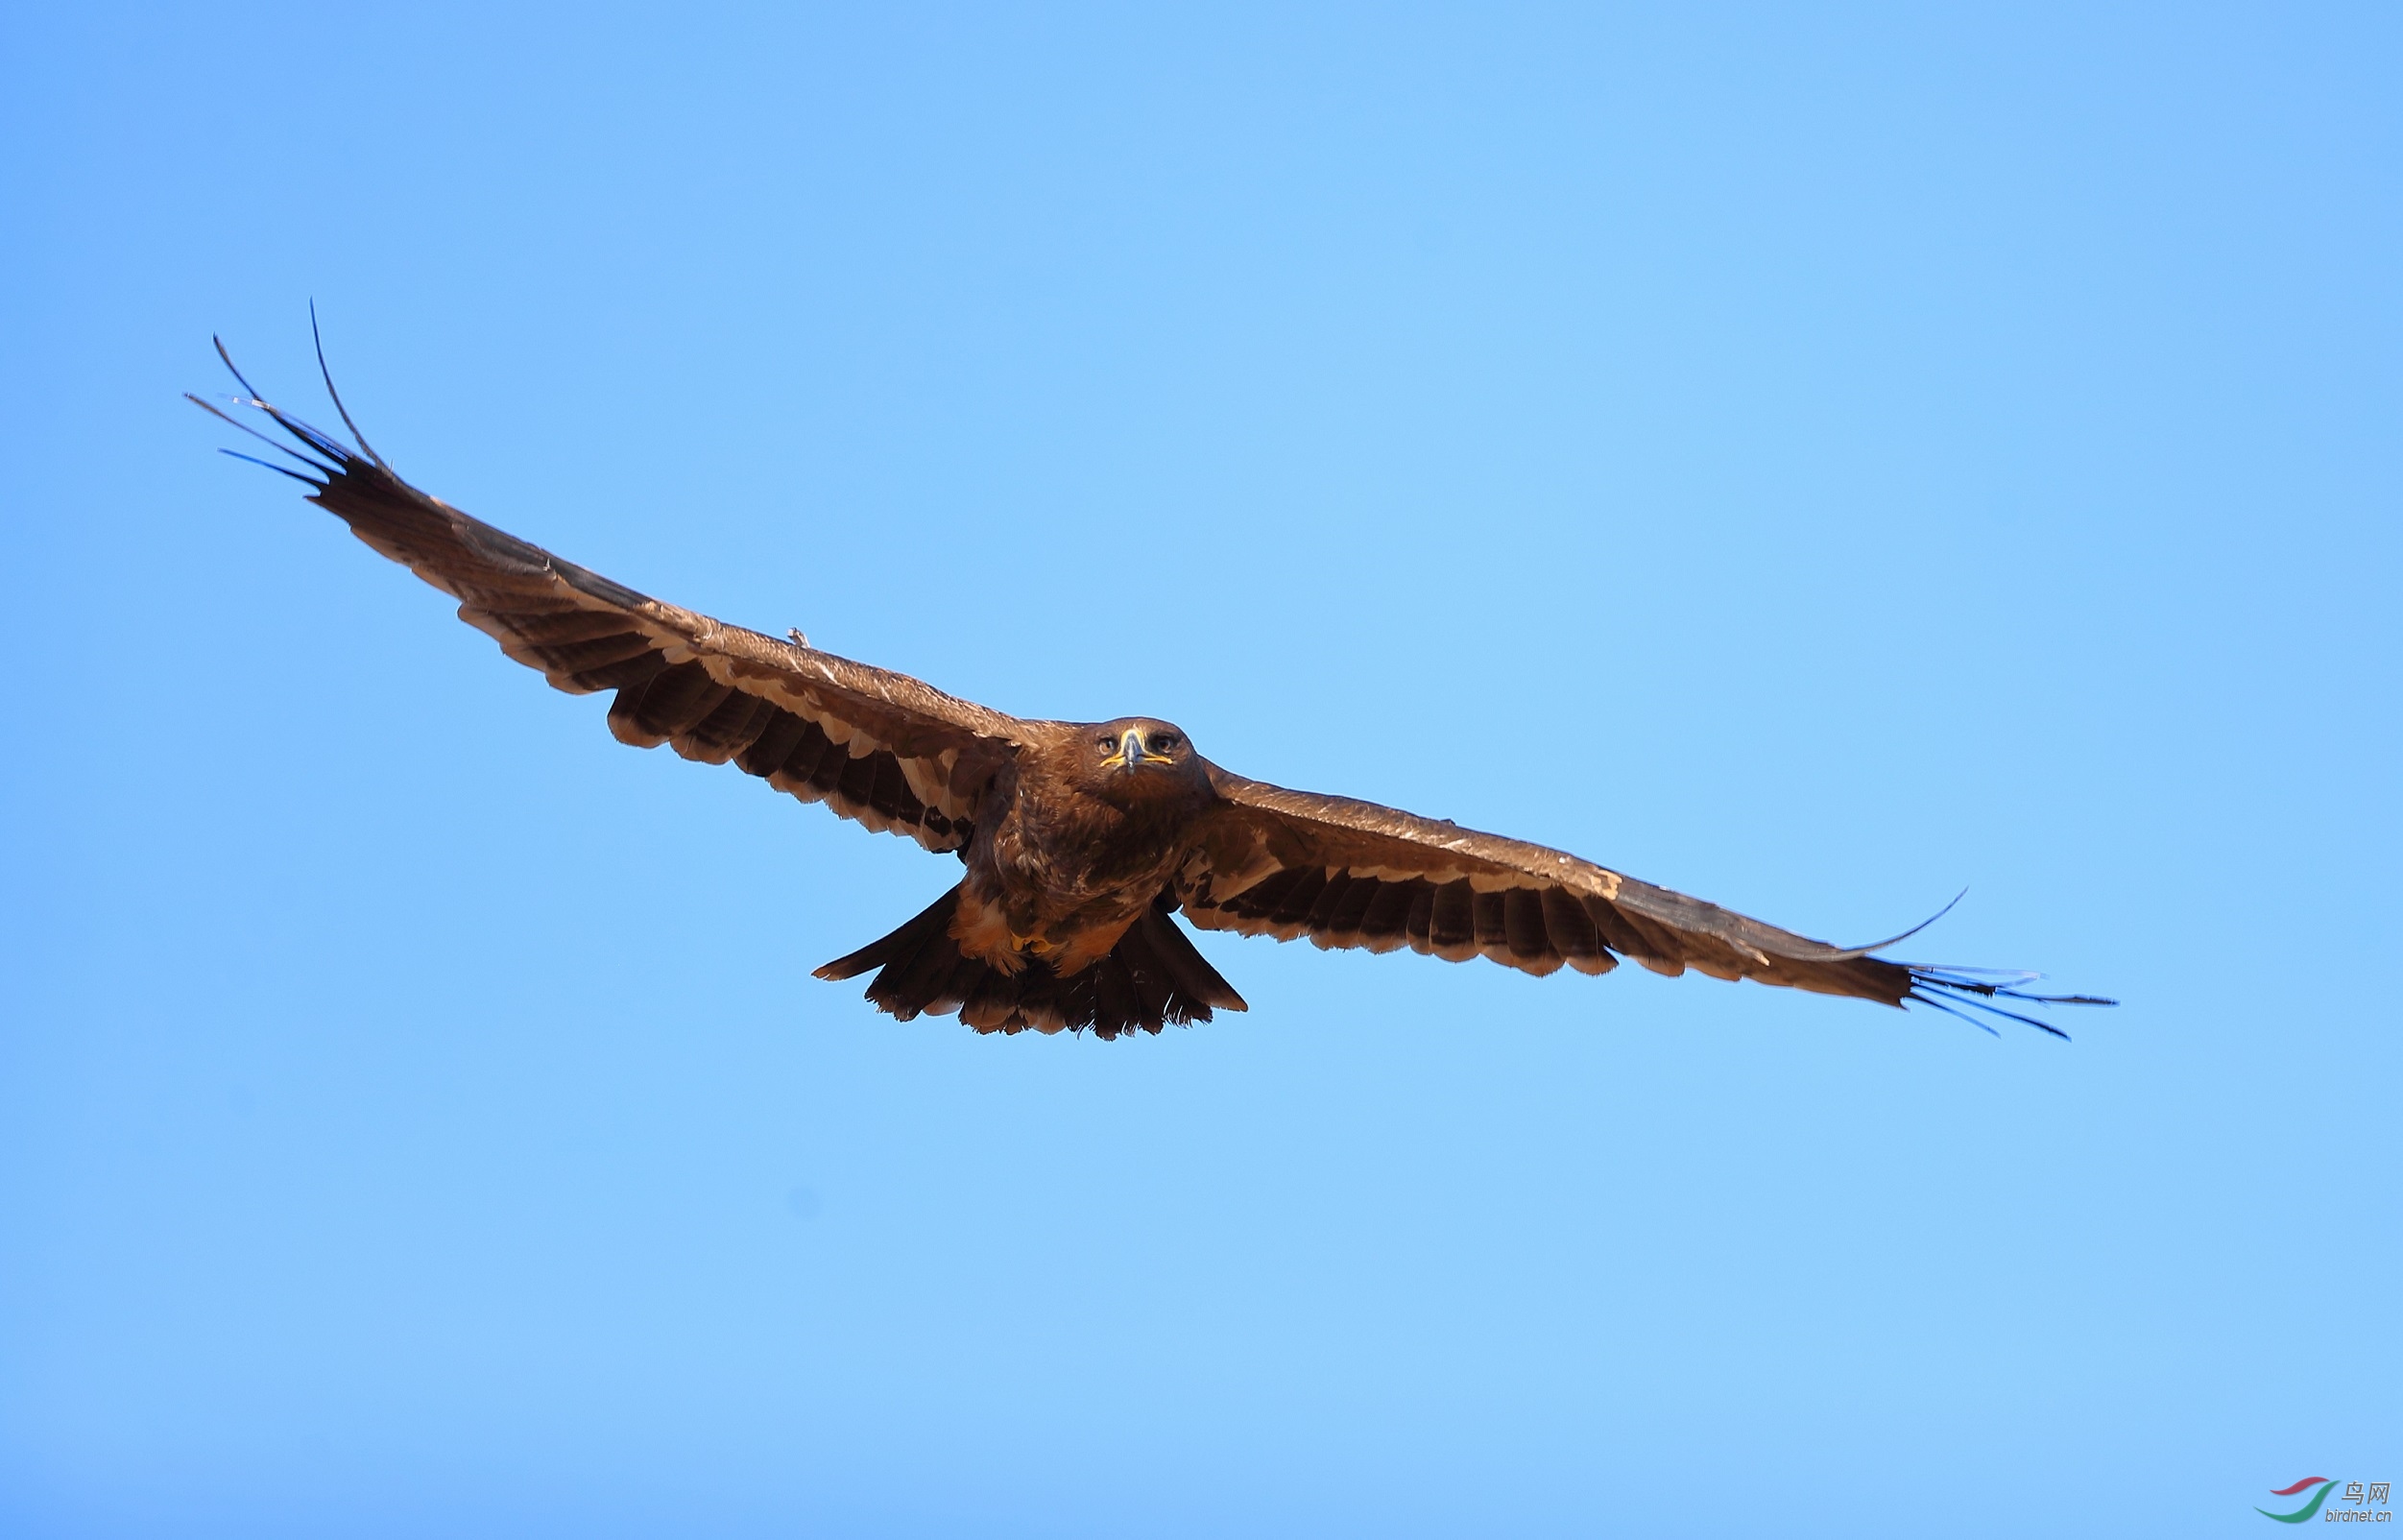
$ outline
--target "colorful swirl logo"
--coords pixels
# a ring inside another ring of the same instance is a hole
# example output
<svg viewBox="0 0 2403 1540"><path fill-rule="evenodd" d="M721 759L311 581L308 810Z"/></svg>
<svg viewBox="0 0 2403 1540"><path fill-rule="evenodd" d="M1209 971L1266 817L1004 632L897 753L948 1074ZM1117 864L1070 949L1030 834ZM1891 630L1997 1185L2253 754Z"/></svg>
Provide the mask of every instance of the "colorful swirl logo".
<svg viewBox="0 0 2403 1540"><path fill-rule="evenodd" d="M2256 1507L2256 1511L2274 1521L2287 1524L2299 1524L2310 1520L2318 1513L2335 1483L2333 1479L2312 1477L2300 1480L2286 1487L2272 1490L2271 1496L2292 1497L2308 1487L2317 1485L2319 1489L2305 1505L2290 1513L2275 1513Z"/></svg>

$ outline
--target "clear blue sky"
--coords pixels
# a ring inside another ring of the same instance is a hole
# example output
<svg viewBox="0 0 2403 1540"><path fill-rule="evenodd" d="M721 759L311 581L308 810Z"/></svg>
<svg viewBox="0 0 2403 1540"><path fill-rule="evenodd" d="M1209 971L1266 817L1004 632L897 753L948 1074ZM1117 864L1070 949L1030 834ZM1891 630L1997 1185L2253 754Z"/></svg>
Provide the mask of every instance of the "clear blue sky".
<svg viewBox="0 0 2403 1540"><path fill-rule="evenodd" d="M2247 1534L2295 1478L2400 1479L2396 741L2403 333L2403 26L2391 6L947 9L13 7L0 25L0 334L7 340L0 541L14 610L0 873L0 1530L30 1536ZM317 415L305 305L314 297L348 402L380 449L431 492L642 590L1034 715L1164 714L1231 768L1548 842L1815 935L1862 941L1970 895L1910 955L2032 968L2127 1004L2069 1019L2075 1042L1627 968L1600 980L1204 938L1253 1011L1157 1040L980 1039L948 1020L897 1023L807 972L916 912L956 868L717 770L633 751L261 470L177 393L226 388L207 345L221 331L260 386Z"/></svg>

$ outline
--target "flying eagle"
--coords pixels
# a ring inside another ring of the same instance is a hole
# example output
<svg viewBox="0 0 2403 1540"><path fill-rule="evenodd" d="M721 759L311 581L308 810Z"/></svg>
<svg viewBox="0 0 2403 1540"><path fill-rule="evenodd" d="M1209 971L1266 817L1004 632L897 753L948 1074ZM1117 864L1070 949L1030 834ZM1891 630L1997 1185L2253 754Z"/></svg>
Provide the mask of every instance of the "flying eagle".
<svg viewBox="0 0 2403 1540"><path fill-rule="evenodd" d="M738 768L801 800L961 860L959 882L893 932L815 971L830 981L875 973L865 998L899 1019L954 1013L978 1032L1092 1028L1102 1039L1248 1008L1176 924L1382 952L1406 948L1457 962L1479 956L1531 974L1609 972L1622 955L1665 975L1686 971L1901 1005L1965 1006L2066 1035L1998 1001L2108 1005L2097 998L2028 993L2033 975L1911 965L1870 954L1897 940L1849 950L1812 940L1554 850L1351 799L1288 790L1226 771L1201 756L1182 729L1149 715L1089 723L1021 719L812 646L796 631L782 640L650 598L473 518L404 482L360 435L326 374L325 386L355 445L347 445L261 399L219 343L217 351L246 394L229 403L264 414L297 450L193 396L189 399L305 468L255 462L296 479L369 545L460 602L459 615L567 693L614 692L607 722L619 741Z"/></svg>

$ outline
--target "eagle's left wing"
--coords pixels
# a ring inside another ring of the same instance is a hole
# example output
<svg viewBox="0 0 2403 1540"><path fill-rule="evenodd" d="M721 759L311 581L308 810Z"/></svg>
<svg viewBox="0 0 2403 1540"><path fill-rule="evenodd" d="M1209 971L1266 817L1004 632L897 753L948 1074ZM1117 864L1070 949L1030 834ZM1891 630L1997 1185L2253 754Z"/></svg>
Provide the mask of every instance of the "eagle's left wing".
<svg viewBox="0 0 2403 1540"><path fill-rule="evenodd" d="M2031 995L2016 987L2033 975L1924 967L1870 956L1877 947L1845 949L1815 941L1548 848L1349 799L1294 791L1233 775L1213 765L1210 772L1220 801L1200 822L1174 889L1189 921L1200 927L1384 952L1405 947L1457 962L1480 955L1539 976L1564 966L1599 975L1624 956L1671 976L1692 967L1708 975L1900 1004L1913 999L1945 1008L1964 1002L1991 1011L1996 998L2042 1003L2109 1003L2086 997ZM1999 1011L2060 1036L2056 1027L2014 1012Z"/></svg>

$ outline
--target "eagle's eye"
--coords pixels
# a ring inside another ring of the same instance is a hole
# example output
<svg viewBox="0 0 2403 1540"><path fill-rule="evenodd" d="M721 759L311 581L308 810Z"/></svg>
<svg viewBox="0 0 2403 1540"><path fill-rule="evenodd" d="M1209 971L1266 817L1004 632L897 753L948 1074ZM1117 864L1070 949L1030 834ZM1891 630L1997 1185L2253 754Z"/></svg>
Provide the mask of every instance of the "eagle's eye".
<svg viewBox="0 0 2403 1540"><path fill-rule="evenodd" d="M1117 740L1110 736L1105 735L1095 739L1096 747L1106 754L1117 747Z"/></svg>
<svg viewBox="0 0 2403 1540"><path fill-rule="evenodd" d="M1180 741L1176 734L1169 733L1152 734L1150 741L1150 748L1157 753L1169 753L1174 751Z"/></svg>

